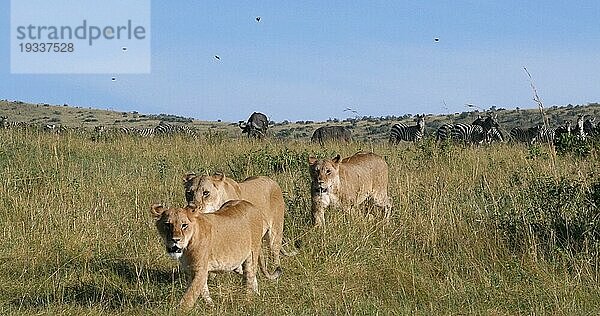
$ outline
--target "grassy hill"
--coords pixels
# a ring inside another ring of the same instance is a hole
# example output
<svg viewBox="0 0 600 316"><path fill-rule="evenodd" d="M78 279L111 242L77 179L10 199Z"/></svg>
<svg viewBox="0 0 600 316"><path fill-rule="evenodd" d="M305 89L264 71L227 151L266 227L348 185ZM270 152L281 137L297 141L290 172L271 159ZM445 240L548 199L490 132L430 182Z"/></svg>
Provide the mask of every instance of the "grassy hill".
<svg viewBox="0 0 600 316"><path fill-rule="evenodd" d="M242 135L236 123L226 122L204 121L195 119L164 114L158 115L151 115L134 112L122 112L67 106L60 106L44 104L30 104L17 101L0 101L0 116L7 116L10 121L23 122L40 125L51 124L62 125L72 127L82 127L92 130L95 126L102 125L112 127L154 127L162 120L185 124L189 125L201 133L221 133L230 137L236 137ZM391 113L385 117L358 117L339 120L335 119L328 122L298 121L293 122L283 121L271 125L270 134L276 138L309 139L316 128L327 125L343 125L349 127L353 132L354 138L360 140L374 140L387 139L391 125L402 122L412 126L414 122L410 114ZM523 126L527 127L542 123L541 115L539 109L519 109L511 110L493 108L493 111L482 112L474 111L442 115L427 115L426 120L426 134L433 134L438 127L445 123L471 123L480 115L495 113L502 128L507 131L516 126ZM592 103L585 105L552 106L544 111L551 126L556 127L562 124L566 120L575 121L578 115L585 114L594 117L600 117L600 103ZM247 120L242 115L239 120Z"/></svg>

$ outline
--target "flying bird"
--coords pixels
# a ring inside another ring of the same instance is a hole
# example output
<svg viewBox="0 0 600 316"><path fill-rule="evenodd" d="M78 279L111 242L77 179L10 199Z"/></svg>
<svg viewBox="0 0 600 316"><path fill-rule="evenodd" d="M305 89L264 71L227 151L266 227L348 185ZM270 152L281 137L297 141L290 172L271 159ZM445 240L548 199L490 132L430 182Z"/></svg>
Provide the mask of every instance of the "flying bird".
<svg viewBox="0 0 600 316"><path fill-rule="evenodd" d="M117 78L113 77L112 76L111 81L116 81L116 79Z"/></svg>
<svg viewBox="0 0 600 316"><path fill-rule="evenodd" d="M260 22L261 18L262 17L258 16L255 18L256 22Z"/></svg>
<svg viewBox="0 0 600 316"><path fill-rule="evenodd" d="M358 112L355 110L351 108L348 107L342 111L344 112L348 111L353 113L357 115L358 115Z"/></svg>
<svg viewBox="0 0 600 316"><path fill-rule="evenodd" d="M220 60L220 57L217 55L214 56L215 59Z"/></svg>
<svg viewBox="0 0 600 316"><path fill-rule="evenodd" d="M436 42L439 42L439 38L435 37L437 38L434 38L435 43Z"/></svg>
<svg viewBox="0 0 600 316"><path fill-rule="evenodd" d="M127 51L127 47L122 47L122 51Z"/></svg>

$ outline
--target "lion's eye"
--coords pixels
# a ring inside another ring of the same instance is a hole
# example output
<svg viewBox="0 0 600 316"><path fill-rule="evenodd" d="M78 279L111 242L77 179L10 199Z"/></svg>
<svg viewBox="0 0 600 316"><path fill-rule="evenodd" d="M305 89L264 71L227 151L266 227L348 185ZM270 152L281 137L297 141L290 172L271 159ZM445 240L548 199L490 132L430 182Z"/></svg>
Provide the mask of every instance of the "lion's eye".
<svg viewBox="0 0 600 316"><path fill-rule="evenodd" d="M327 169L326 172L327 175L330 175L331 174L331 170L329 169Z"/></svg>
<svg viewBox="0 0 600 316"><path fill-rule="evenodd" d="M208 191L204 191L203 194L204 197L208 197L210 194L210 192Z"/></svg>
<svg viewBox="0 0 600 316"><path fill-rule="evenodd" d="M188 224L182 224L181 227L182 225L182 229L184 229L184 230L188 228Z"/></svg>

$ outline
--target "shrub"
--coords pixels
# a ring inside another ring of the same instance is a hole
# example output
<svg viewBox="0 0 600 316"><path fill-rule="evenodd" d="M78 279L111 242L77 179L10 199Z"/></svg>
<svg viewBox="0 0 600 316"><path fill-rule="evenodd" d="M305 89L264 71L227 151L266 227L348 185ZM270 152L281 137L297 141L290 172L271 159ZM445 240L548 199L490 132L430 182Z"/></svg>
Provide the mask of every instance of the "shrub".
<svg viewBox="0 0 600 316"><path fill-rule="evenodd" d="M584 139L573 135L563 134L555 143L555 147L558 154L562 154L563 155L567 154L571 154L577 157L586 157L590 155L591 151L591 142L587 141Z"/></svg>
<svg viewBox="0 0 600 316"><path fill-rule="evenodd" d="M573 180L565 178L556 179L549 177L534 179L527 183L517 176L518 181L511 181L512 188L508 188L506 193L500 200L504 203L493 215L496 224L514 250L521 251L529 247L534 247L549 255L558 250L571 252L573 254L585 251L590 246L596 246L600 240L600 211L598 207L600 203L600 180L587 187L579 180Z"/></svg>

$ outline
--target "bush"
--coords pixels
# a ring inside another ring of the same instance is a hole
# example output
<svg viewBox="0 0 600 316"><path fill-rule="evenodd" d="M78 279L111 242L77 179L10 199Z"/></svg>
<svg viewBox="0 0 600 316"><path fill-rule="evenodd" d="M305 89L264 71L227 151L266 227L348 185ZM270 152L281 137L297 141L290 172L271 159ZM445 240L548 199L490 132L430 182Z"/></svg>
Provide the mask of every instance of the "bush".
<svg viewBox="0 0 600 316"><path fill-rule="evenodd" d="M535 179L528 183L524 183L517 175L512 183L515 187L509 188L507 194L500 199L504 204L494 215L495 223L514 250L521 251L532 246L549 255L558 250L570 252L574 254L584 251L590 246L597 246L600 239L600 211L598 207L600 203L600 181L593 183L589 188L578 180L572 180L564 178L556 179L548 177Z"/></svg>
<svg viewBox="0 0 600 316"><path fill-rule="evenodd" d="M582 138L572 135L562 134L559 139L555 141L556 152L563 155L567 154L571 154L577 157L587 157L591 154L592 143Z"/></svg>

